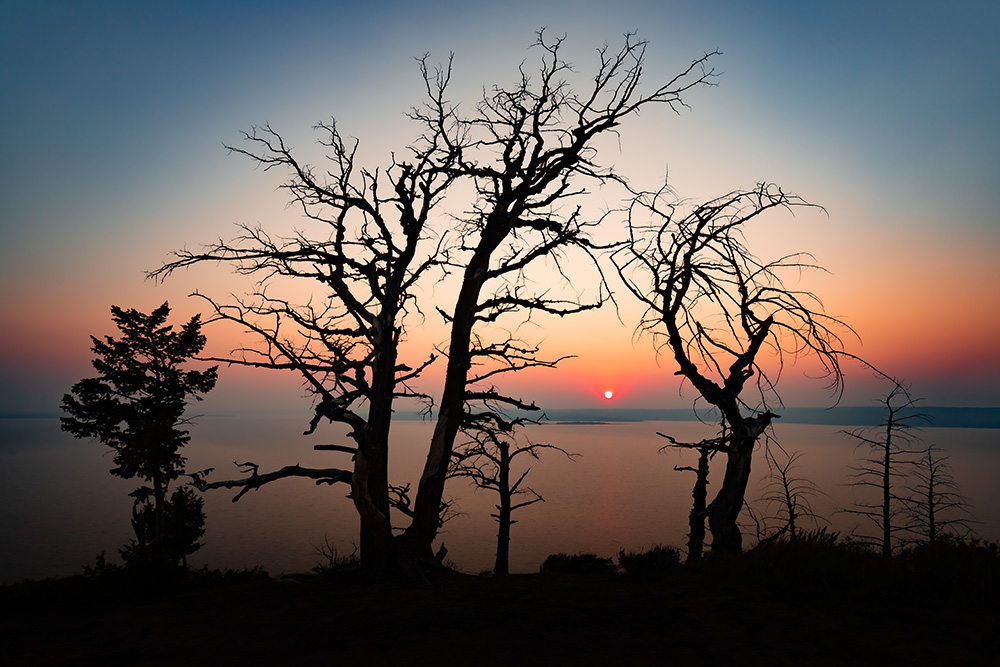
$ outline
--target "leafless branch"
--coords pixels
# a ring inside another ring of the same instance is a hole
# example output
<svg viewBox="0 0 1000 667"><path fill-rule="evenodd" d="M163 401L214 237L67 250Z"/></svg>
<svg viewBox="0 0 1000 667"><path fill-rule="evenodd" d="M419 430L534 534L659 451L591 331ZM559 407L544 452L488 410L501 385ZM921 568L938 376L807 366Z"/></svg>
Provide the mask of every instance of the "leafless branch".
<svg viewBox="0 0 1000 667"><path fill-rule="evenodd" d="M316 484L334 484L340 482L350 484L352 475L350 471L331 468L323 469L304 468L298 465L286 466L274 472L260 474L258 464L248 462L233 464L243 469L241 471L250 475L241 479L211 482L202 481L196 485L199 490L204 491L219 488L231 489L236 488L241 488L238 494L231 500L236 503L240 498L251 490L255 490L268 483L288 477L303 477L316 480Z"/></svg>

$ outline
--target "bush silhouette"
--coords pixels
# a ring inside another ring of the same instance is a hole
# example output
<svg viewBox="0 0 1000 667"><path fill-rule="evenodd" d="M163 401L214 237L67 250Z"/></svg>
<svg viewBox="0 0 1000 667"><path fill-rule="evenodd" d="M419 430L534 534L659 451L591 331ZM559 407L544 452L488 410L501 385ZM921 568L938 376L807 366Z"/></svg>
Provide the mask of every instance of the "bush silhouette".
<svg viewBox="0 0 1000 667"><path fill-rule="evenodd" d="M591 553L584 553L569 555L560 553L547 556L539 571L544 574L610 574L616 572L615 564L611 559L603 558Z"/></svg>
<svg viewBox="0 0 1000 667"><path fill-rule="evenodd" d="M680 563L680 553L676 548L660 545L656 545L646 551L638 552L626 552L622 549L618 555L618 564L622 571L629 575L636 576L653 576L665 573L677 567Z"/></svg>

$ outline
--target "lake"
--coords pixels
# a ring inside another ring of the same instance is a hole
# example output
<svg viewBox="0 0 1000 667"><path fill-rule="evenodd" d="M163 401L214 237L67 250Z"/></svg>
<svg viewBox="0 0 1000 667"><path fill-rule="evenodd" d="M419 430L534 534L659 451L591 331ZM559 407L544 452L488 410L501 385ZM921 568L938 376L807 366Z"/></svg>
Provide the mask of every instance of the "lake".
<svg viewBox="0 0 1000 667"><path fill-rule="evenodd" d="M657 544L684 546L693 474L674 471L674 465L692 465L692 452L657 453L664 442L657 430L690 442L712 435L713 427L695 422L643 422L602 424L548 424L531 428L530 437L580 455L571 461L557 452L543 452L542 462L525 457L516 464L532 464L527 482L547 500L515 512L511 546L511 572L534 572L550 553L590 552L613 558L620 549L637 550ZM60 431L58 419L0 419L0 582L76 574L103 551L117 563L117 549L131 538L129 493L139 482L111 477L111 450L95 442L78 440ZM273 574L309 571L319 559L315 549L328 540L343 556L352 553L358 522L346 485L318 486L306 479L285 479L272 483L232 504L233 490L213 490L205 495L207 526L204 547L189 559L192 567L243 568L260 565ZM213 480L240 477L232 462L254 461L265 471L296 463L314 467L349 467L349 454L312 451L314 443L349 444L341 428L329 425L310 437L301 436L306 421L298 415L202 416L191 428L192 442L185 448L189 470L214 467ZM776 438L788 452L803 451L795 476L810 479L823 493L811 499L815 512L830 519L834 529L849 533L858 521L834 510L851 505L854 490L845 484L858 454L841 426L780 423L775 428ZM1000 541L1000 495L996 491L996 477L1000 470L1000 428L925 428L921 437L948 456L953 475L972 505L980 537ZM448 558L458 569L474 573L492 568L495 549L494 497L462 480L450 480L446 489L460 515L448 522L439 537L448 547ZM418 480L433 424L419 421L398 421L393 427L390 476L394 484ZM748 500L760 498L768 473L762 457L757 456ZM719 475L713 475L710 493L718 488Z"/></svg>

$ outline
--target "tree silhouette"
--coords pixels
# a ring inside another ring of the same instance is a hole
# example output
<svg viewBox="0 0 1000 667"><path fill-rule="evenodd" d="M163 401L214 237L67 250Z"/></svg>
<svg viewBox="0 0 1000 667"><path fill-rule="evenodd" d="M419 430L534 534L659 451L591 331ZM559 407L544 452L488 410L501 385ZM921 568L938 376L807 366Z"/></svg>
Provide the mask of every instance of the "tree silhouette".
<svg viewBox="0 0 1000 667"><path fill-rule="evenodd" d="M408 112L420 136L384 168L368 170L355 161L357 142L346 142L334 122L318 125L329 157L325 175L298 160L279 134L267 125L246 134L249 149L233 148L267 170L279 168L289 173L284 187L313 227L290 238L276 239L260 228L245 228L237 239L208 246L201 252L184 251L150 275L161 278L180 268L207 262L224 262L259 281L254 295L225 304L204 295L218 319L236 322L259 337L260 345L235 351L225 362L297 372L315 398L309 434L324 420L347 424L355 446L334 448L353 455L353 468L306 469L297 466L206 486L242 486L244 491L284 477L305 476L322 483L346 482L361 519L361 563L379 572L405 554L405 560L430 558L444 504L443 489L459 431L496 413L491 406L536 411L534 403L504 394L494 383L503 374L560 362L540 357L538 346L521 339L501 324L543 313L564 316L601 306L608 292L597 268L596 292L589 295L563 273L564 261L572 252L592 260L597 247L588 234L600 219L586 216L577 201L587 184L615 182L619 176L596 162L596 138L614 131L624 119L653 104L681 107L683 93L710 80L706 54L659 88L644 92L639 88L646 43L628 35L620 49L599 48L596 74L580 94L566 81L572 70L560 53L564 41L539 33L534 48L541 54L539 71L532 77L522 66L517 84L494 87L467 116L447 99L453 64L432 69L426 57L419 61L425 92L424 103ZM389 433L395 400L402 398L436 403L436 424L404 534L394 537L390 518L391 488L387 473ZM453 286L456 297L453 308L434 307L449 326L449 338L439 351L447 357L443 391L436 402L413 383L438 355L400 354L407 327L426 315L417 302L418 286L435 278ZM290 277L322 289L303 304L277 295ZM461 197L471 192L472 200L445 206L446 196Z"/></svg>
<svg viewBox="0 0 1000 667"><path fill-rule="evenodd" d="M695 482L692 488L692 507L689 513L689 528L686 563L700 560L703 554L705 535L706 537L705 523L707 515L710 460L716 453L728 451L724 425L722 434L715 438L704 439L696 443L681 442L671 436L657 432L659 436L667 439L672 443L661 448L660 453L672 448L683 449L695 449L698 453L697 467L675 466L674 471L695 473Z"/></svg>
<svg viewBox="0 0 1000 667"><path fill-rule="evenodd" d="M527 468L514 478L512 470L513 460L526 454L539 461L541 450L556 450L572 460L574 456L558 446L518 438L518 429L526 421L520 417L507 422L501 419L496 423L478 423L475 428L466 428L468 440L458 447L453 455L449 476L470 478L477 488L496 492L498 500L496 507L497 513L491 515L498 522L497 547L493 574L498 576L509 575L509 547L511 536L511 526L518 521L512 519L512 512L544 500L542 496L524 482L531 469Z"/></svg>
<svg viewBox="0 0 1000 667"><path fill-rule="evenodd" d="M876 536L861 532L860 539L877 546L885 558L892 555L895 535L904 528L903 522L906 512L906 499L901 494L900 484L922 449L918 448L919 440L915 432L914 422L925 420L926 416L915 411L916 399L911 398L906 388L897 382L892 390L881 399L886 409L885 419L877 426L843 432L858 442L856 449L868 449L869 455L853 468L851 485L857 490L876 489L879 494L879 500L858 499L852 507L840 511L862 517L877 528Z"/></svg>
<svg viewBox="0 0 1000 667"><path fill-rule="evenodd" d="M198 541L204 534L205 528L204 500L189 487L185 486L175 489L167 502L163 503L163 554L170 563L180 563L183 567L187 568L187 557L195 552L204 545ZM151 552L151 546L156 538L155 533L157 524L155 506L150 504L143 496L149 496L145 494L131 494L137 500L133 507L131 522L136 539L119 551L126 562L140 561Z"/></svg>
<svg viewBox="0 0 1000 667"><path fill-rule="evenodd" d="M809 520L817 527L819 521L826 521L813 511L811 498L821 493L815 484L807 479L795 476L794 472L803 453L800 451L785 455L783 461L779 461L774 451L774 447L768 446L765 453L769 469L769 479L761 499L765 513L758 522L758 539L763 542L786 537L791 540L797 539L801 533L803 520ZM767 527L775 520L780 524L776 529Z"/></svg>
<svg viewBox="0 0 1000 667"><path fill-rule="evenodd" d="M201 499L193 495L189 489L179 488L167 499L171 484L183 474L186 460L179 451L190 439L188 432L178 427L187 423L183 415L190 399L198 400L216 385L217 366L204 370L182 370L181 366L200 353L205 344L199 315L193 316L178 332L166 323L170 310L167 302L148 315L133 309L123 310L113 305L110 311L122 337L92 338L93 365L99 377L79 380L62 399L62 408L70 416L61 418L61 428L79 438L95 438L115 451L112 474L125 479L138 478L147 483L129 494L134 498L132 525L137 540L121 552L127 559L149 558L177 563L198 548L204 522Z"/></svg>
<svg viewBox="0 0 1000 667"><path fill-rule="evenodd" d="M579 204L571 205L590 185L620 180L613 170L598 165L595 143L600 136L614 132L621 122L648 106L664 103L674 109L683 105L682 93L708 82L715 72L704 68L712 53L699 58L666 83L645 93L640 88L646 43L628 34L618 52L604 46L598 50L598 66L588 88L577 94L566 80L573 67L561 57L562 39L549 39L540 31L534 46L542 55L536 82L521 68L519 82L509 88L497 87L481 101L476 115L462 123L471 150L463 153L461 170L474 184L476 195L471 214L459 223L460 247L468 251L455 308L445 316L451 327L446 374L437 423L419 483L412 522L402 538L412 552L426 555L436 534L438 513L456 436L463 426L481 419L492 420L497 413L489 407L497 404L514 409L536 410L536 405L504 394L491 384L495 376L531 367L556 365L561 359L540 359L537 347L506 333L492 340L479 332L480 327L513 317L529 318L537 312L563 316L598 307L605 301L605 289L588 302L577 292L561 299L551 291L552 274L540 274L543 291L532 293L532 270L547 261L564 277L563 260L571 249L593 259L590 231L600 221L586 219Z"/></svg>
<svg viewBox="0 0 1000 667"><path fill-rule="evenodd" d="M904 520L903 529L913 535L914 541L933 544L943 541L964 539L973 532L970 524L974 521L968 501L961 493L958 485L951 472L947 457L940 455L934 445L927 447L920 459L913 464L912 473L913 480L908 487L910 493L904 500L908 517Z"/></svg>
<svg viewBox="0 0 1000 667"><path fill-rule="evenodd" d="M756 442L778 416L773 410L781 406L777 385L786 356L810 356L819 361L833 390L840 394L843 377L839 358L845 354L841 334L851 329L835 318L825 314L816 296L787 286L782 276L813 267L810 255L795 254L768 261L758 260L744 243L743 229L768 211L811 205L773 185L761 184L752 190L736 191L686 210L683 206L667 199L669 189L636 196L629 210L630 242L614 255L619 273L633 295L647 307L639 328L652 333L656 346L667 349L678 364L678 374L691 383L702 399L718 411L726 436L726 470L720 489L706 509L713 540L712 552L740 552L743 542L737 521L743 506Z"/></svg>

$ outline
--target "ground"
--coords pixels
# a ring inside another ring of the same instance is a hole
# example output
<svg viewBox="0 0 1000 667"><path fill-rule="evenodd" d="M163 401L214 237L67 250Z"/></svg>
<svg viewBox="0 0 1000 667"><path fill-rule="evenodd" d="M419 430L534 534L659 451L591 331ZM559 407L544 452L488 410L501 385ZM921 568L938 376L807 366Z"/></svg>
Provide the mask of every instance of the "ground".
<svg viewBox="0 0 1000 667"><path fill-rule="evenodd" d="M920 603L921 595L884 595L885 591L865 592L865 587L789 582L775 586L773 577L746 578L744 570L678 568L662 576L641 578L622 575L540 574L493 578L453 574L440 577L429 587L389 584L375 589L350 575L304 577L291 581L243 575L182 582L159 592L104 583L92 577L0 587L4 641L0 650L0 665L256 665L260 664L415 665L933 665L994 664L1000 654L1000 611L990 600L965 602L958 596L936 596L932 605Z"/></svg>

